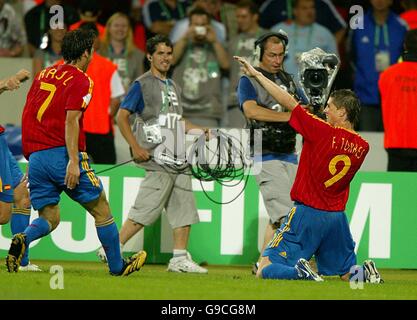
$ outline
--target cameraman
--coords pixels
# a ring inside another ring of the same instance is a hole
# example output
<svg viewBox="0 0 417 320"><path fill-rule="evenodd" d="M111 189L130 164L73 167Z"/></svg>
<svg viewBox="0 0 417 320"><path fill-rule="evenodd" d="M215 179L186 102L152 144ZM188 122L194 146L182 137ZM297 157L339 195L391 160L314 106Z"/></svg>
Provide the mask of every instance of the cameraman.
<svg viewBox="0 0 417 320"><path fill-rule="evenodd" d="M298 161L295 153L296 133L287 123L290 117L290 113L285 111L267 91L255 80L246 76L242 76L239 81L238 90L238 100L250 127L251 131L255 129L262 130L262 171L255 177L261 193L270 219L265 232L264 241L261 254L293 204L290 198L290 190L296 175ZM290 75L283 70L283 62L288 41L286 34L282 32L269 32L258 38L255 42L255 48L260 54L259 59L260 63L258 70L268 78L292 94L296 93L296 86Z"/></svg>

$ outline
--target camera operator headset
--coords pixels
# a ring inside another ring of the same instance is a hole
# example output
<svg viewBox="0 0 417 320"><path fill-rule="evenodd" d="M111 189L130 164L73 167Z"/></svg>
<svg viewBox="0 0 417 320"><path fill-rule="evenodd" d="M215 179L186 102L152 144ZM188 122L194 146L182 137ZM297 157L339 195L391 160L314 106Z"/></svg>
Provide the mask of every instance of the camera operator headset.
<svg viewBox="0 0 417 320"><path fill-rule="evenodd" d="M253 148L254 135L262 131L262 171L255 177L263 198L270 220L265 233L263 250L293 205L289 195L297 171L297 157L295 153L296 133L287 123L290 117L290 113L283 109L269 93L254 79L244 75L240 78L237 92L239 104L243 111L247 120L247 124L251 130L251 147ZM288 37L284 31L280 30L277 32L270 32L263 35L255 41L255 55L259 55L259 65L256 69L272 81L276 83L291 94L296 95L296 86L291 76L283 70L283 60L288 47Z"/></svg>

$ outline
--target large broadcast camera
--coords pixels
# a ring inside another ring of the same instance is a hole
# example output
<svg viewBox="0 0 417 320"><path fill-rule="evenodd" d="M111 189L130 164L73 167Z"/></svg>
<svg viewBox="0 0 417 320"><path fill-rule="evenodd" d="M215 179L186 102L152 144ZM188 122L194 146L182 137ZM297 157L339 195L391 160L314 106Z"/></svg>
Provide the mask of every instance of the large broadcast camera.
<svg viewBox="0 0 417 320"><path fill-rule="evenodd" d="M319 115L321 113L330 93L331 88L340 66L340 59L334 54L328 54L318 47L307 52L302 53L299 59L299 76L302 89L309 103L313 108L315 114Z"/></svg>

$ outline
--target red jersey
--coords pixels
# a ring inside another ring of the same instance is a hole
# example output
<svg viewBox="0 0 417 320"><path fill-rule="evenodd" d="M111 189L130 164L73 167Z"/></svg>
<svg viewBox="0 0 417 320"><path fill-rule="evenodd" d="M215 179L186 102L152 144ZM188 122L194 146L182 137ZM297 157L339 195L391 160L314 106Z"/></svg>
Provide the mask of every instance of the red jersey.
<svg viewBox="0 0 417 320"><path fill-rule="evenodd" d="M4 126L3 128L0 124L0 134L1 134L5 131Z"/></svg>
<svg viewBox="0 0 417 320"><path fill-rule="evenodd" d="M304 110L301 106L297 106L292 112L289 124L304 137L304 142L299 165L295 181L291 191L291 197L293 201L297 201L316 209L328 211L344 211L349 195L349 185L354 176L362 164L369 149L369 144L360 136L355 132L339 127L334 127Z"/></svg>
<svg viewBox="0 0 417 320"><path fill-rule="evenodd" d="M36 75L28 94L22 117L22 142L24 155L28 159L31 153L41 150L57 147L65 146L65 132L66 110L77 110L84 111L87 107L90 100L93 88L93 81L82 71L73 65L63 64L65 65L53 66L45 69ZM79 151L85 151L85 136L82 125L83 121L81 116L80 123L79 140Z"/></svg>

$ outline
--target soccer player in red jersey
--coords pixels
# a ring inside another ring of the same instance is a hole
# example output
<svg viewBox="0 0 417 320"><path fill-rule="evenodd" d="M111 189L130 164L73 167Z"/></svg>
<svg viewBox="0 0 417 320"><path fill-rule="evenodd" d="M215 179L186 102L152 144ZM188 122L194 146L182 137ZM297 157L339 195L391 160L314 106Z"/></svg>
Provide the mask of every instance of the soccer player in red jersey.
<svg viewBox="0 0 417 320"><path fill-rule="evenodd" d="M59 223L59 205L60 195L63 190L69 197L78 202L94 217L99 240L106 251L110 273L114 275L127 275L141 268L146 258L146 252L142 251L127 260L123 260L120 252L118 231L110 210L101 182L90 167L88 157L85 151L85 136L82 126L83 113L87 107L93 93L93 82L85 73L93 53L94 34L89 31L77 30L66 33L62 45L62 53L65 64L47 68L36 75L27 97L22 120L22 138L24 155L29 161L29 173L30 195L33 207L40 212L38 217L21 233L15 234L6 261L8 272L16 272L26 247L33 241L45 236L54 230Z"/></svg>
<svg viewBox="0 0 417 320"><path fill-rule="evenodd" d="M240 62L245 73L255 78L280 104L292 112L289 124L305 138L295 181L291 191L291 197L295 204L281 229L278 229L264 253L256 276L268 279L304 279L324 281L319 275L339 275L342 280L349 280L352 273L363 272L362 281L381 284L382 280L372 260L365 261L362 267L356 267L356 255L354 251L355 246L344 210L348 199L350 182L362 164L369 149L369 144L353 130L360 111L360 102L351 90L339 90L332 93L325 109L326 122L308 112L289 94L252 67L246 60L240 57L234 57ZM314 254L316 258L319 274L312 269L308 262Z"/></svg>

